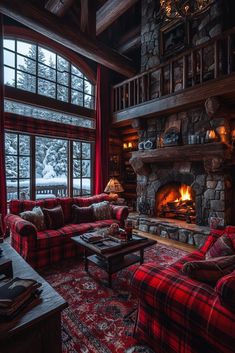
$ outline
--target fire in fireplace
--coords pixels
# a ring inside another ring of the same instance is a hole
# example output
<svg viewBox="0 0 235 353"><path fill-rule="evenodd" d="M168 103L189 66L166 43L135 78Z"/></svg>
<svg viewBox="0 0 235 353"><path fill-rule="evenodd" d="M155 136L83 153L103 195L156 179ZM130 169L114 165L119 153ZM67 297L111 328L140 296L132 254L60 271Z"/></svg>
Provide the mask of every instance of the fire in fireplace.
<svg viewBox="0 0 235 353"><path fill-rule="evenodd" d="M171 218L183 220L189 223L195 223L196 218L195 207L195 197L192 189L189 185L173 182L175 183L169 183L160 188L156 194L156 198L155 202L156 208L156 214L158 217Z"/></svg>

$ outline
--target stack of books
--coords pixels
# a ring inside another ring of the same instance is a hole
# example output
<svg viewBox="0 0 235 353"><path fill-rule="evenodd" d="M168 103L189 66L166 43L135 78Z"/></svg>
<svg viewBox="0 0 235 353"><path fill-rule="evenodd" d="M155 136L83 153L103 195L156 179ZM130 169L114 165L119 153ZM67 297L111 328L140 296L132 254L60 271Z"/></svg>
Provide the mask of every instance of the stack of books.
<svg viewBox="0 0 235 353"><path fill-rule="evenodd" d="M39 288L41 284L34 280L30 279L24 279L16 277L12 279L7 279L0 281L0 316L4 317L8 317L10 318L18 313L22 309L34 300L39 298L40 293Z"/></svg>
<svg viewBox="0 0 235 353"><path fill-rule="evenodd" d="M103 239L103 235L102 235L97 232L92 232L90 233L85 233L81 235L81 237L84 241L92 243L93 242L99 241L99 240Z"/></svg>

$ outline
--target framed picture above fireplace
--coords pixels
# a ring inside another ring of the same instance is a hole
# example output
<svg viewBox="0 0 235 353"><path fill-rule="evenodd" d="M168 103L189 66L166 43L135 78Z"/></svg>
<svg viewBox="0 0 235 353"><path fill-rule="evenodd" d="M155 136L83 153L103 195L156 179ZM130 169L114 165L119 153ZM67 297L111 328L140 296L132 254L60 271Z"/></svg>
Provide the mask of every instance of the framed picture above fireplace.
<svg viewBox="0 0 235 353"><path fill-rule="evenodd" d="M169 21L169 22L162 27L161 26L160 33L160 53L162 57L162 58L166 58L175 54L183 50L189 46L190 36L189 29L190 31L189 22L190 21L180 21L177 19L175 20Z"/></svg>

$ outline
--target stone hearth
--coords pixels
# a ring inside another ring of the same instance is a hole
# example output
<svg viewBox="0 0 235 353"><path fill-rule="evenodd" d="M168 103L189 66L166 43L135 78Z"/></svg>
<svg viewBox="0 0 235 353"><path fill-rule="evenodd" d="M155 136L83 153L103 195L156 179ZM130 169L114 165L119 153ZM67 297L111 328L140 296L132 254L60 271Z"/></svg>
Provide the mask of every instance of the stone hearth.
<svg viewBox="0 0 235 353"><path fill-rule="evenodd" d="M150 233L158 235L164 238L167 238L185 243L199 247L203 245L206 239L210 232L209 227L202 226L198 226L194 224L188 224L183 221L170 219L153 218L148 216L135 213L130 213L127 219L131 219L135 225L135 228L141 231Z"/></svg>

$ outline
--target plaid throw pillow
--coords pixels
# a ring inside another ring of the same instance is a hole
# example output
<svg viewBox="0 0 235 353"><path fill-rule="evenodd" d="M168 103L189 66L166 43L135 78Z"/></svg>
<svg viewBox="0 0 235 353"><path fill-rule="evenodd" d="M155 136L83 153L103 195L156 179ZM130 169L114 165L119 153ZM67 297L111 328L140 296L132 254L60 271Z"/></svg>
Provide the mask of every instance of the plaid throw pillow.
<svg viewBox="0 0 235 353"><path fill-rule="evenodd" d="M223 305L229 309L235 311L235 273L233 272L232 274L225 276L222 278L217 282L215 290L219 297L222 304Z"/></svg>
<svg viewBox="0 0 235 353"><path fill-rule="evenodd" d="M94 220L93 209L91 206L85 207L80 207L74 204L73 206L72 204L72 223L73 223L77 224L82 223L92 222Z"/></svg>
<svg viewBox="0 0 235 353"><path fill-rule="evenodd" d="M235 255L230 256L226 256L209 259L210 260L194 261L185 263L182 269L183 274L187 275L191 278L195 279L199 281L206 282L210 284L214 284L222 277L232 272L235 268Z"/></svg>
<svg viewBox="0 0 235 353"><path fill-rule="evenodd" d="M223 256L230 255L234 254L234 251L231 240L230 239L227 235L224 235L219 238L218 239L213 245L207 252L205 256L206 259Z"/></svg>
<svg viewBox="0 0 235 353"><path fill-rule="evenodd" d="M56 207L51 209L43 208L43 212L45 217L45 221L47 229L56 229L60 228L64 226L64 216L63 211L61 206L60 205Z"/></svg>
<svg viewBox="0 0 235 353"><path fill-rule="evenodd" d="M33 211L25 211L19 214L20 217L34 224L38 231L46 229L45 228L44 215L42 211L41 207L35 207L31 210Z"/></svg>
<svg viewBox="0 0 235 353"><path fill-rule="evenodd" d="M112 218L110 205L108 201L103 201L103 202L92 204L93 211L94 215L94 218L97 220L105 220L110 219Z"/></svg>

